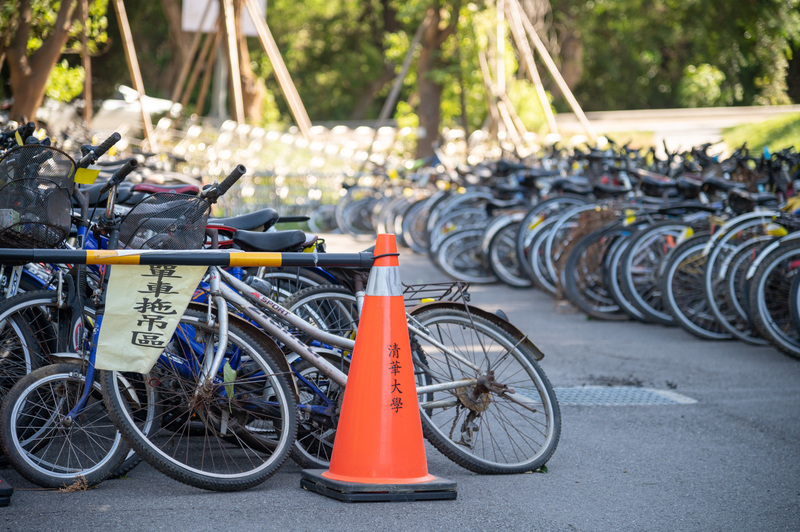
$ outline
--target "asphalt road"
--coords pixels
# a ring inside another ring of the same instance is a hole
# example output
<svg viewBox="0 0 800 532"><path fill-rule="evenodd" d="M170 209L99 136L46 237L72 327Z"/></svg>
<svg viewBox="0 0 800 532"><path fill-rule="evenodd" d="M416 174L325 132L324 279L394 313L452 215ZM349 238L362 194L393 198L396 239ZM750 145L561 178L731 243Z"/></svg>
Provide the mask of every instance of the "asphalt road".
<svg viewBox="0 0 800 532"><path fill-rule="evenodd" d="M731 342L703 342L678 329L627 322L597 322L557 305L543 293L496 286L472 286L473 303L492 311L500 307L546 353L542 367L560 394L563 428L560 443L544 474L479 476L457 467L428 445L428 468L432 474L458 482L458 498L454 501L346 504L300 489L300 468L289 462L268 482L247 492L219 494L186 487L141 464L124 479L111 480L85 492L62 493L38 489L7 469L1 474L17 488L10 507L0 509L0 530L26 531L51 530L455 530L459 529L616 531L625 530L695 530L758 531L800 530L800 363L770 348ZM422 257L403 251L399 262L404 283L447 280ZM329 251L355 251L371 244L331 235ZM651 397L666 398L674 404L647 403ZM625 405L601 405L602 398Z"/></svg>

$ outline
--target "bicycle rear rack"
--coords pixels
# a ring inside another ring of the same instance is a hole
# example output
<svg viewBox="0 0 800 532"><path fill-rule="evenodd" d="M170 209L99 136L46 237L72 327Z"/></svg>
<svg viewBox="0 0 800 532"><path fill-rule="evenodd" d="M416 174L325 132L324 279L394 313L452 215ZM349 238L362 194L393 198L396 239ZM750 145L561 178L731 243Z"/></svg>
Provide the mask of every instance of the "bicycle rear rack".
<svg viewBox="0 0 800 532"><path fill-rule="evenodd" d="M433 301L454 301L458 302L462 301L466 304L470 299L470 294L468 293L469 283L457 281L458 282L434 283L407 285L403 284L403 294L406 308L413 307L422 303Z"/></svg>

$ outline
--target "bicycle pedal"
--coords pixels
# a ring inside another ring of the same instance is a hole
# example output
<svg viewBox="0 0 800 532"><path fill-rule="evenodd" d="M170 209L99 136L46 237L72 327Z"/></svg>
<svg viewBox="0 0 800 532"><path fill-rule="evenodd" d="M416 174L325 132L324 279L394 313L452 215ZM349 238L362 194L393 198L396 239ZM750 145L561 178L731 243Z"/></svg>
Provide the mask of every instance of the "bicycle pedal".
<svg viewBox="0 0 800 532"><path fill-rule="evenodd" d="M7 481L0 476L0 507L5 507L10 505L11 499L14 489Z"/></svg>

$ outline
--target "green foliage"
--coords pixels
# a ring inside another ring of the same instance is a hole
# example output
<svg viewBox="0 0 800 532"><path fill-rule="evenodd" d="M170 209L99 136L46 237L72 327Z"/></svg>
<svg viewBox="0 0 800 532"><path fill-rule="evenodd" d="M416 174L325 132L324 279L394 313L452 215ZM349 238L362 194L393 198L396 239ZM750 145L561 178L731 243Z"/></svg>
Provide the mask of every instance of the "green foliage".
<svg viewBox="0 0 800 532"><path fill-rule="evenodd" d="M90 55L96 55L106 48L109 42L107 31L108 21L106 15L109 0L94 0L89 2L89 11L85 26L82 21L74 20L70 28L69 37L62 53L79 53L82 48L82 34L87 31L87 48ZM52 34L61 2L57 0L31 0L31 21L27 44L27 52L29 56L36 52ZM65 59L53 66L46 88L46 95L57 100L67 102L78 96L83 90L84 72L82 68L70 68ZM16 2L3 2L0 8L0 48L8 47L18 27L19 6Z"/></svg>
<svg viewBox="0 0 800 532"><path fill-rule="evenodd" d="M56 21L58 10L61 4L61 0L31 0L31 29L28 40L28 54L32 53L39 49L44 41L51 35ZM89 15L87 20L88 38L87 46L91 54L96 54L109 41L106 31L108 22L106 16L108 0L94 0L89 2ZM18 7L17 2L4 2L0 10L0 34L4 40L4 44L8 45L17 27ZM70 37L65 47L65 51L81 51L81 37L84 31L83 22L77 21L72 24L70 31Z"/></svg>
<svg viewBox="0 0 800 532"><path fill-rule="evenodd" d="M412 157L413 149L416 144L417 136L417 129L419 125L419 118L411 105L403 101L397 103L395 117L397 125L400 130L407 128L410 133L401 137L401 141L403 145L404 156Z"/></svg>
<svg viewBox="0 0 800 532"><path fill-rule="evenodd" d="M763 0L759 2L744 0L598 0L553 0L552 4L557 27L567 28L582 35L584 76L574 92L587 110L672 107L680 106L684 98L696 101L698 105L708 105L690 88L719 78L698 78L697 72L686 72L689 65L708 65L725 76L718 84L719 95L715 102L741 105L787 103L786 90L787 59L792 43L800 42L800 0Z"/></svg>
<svg viewBox="0 0 800 532"><path fill-rule="evenodd" d="M383 45L383 4L378 0L310 0L302 3L302 9L298 9L298 2L291 0L275 0L269 3L267 21L278 43L281 52L310 116L314 119L340 120L347 119L360 98L371 95L370 85L382 72L384 60ZM279 93L269 62L257 46L252 46L253 60L258 67L255 71L267 80L270 90ZM278 100L282 110L287 113L287 107L282 98ZM377 113L375 107L370 114Z"/></svg>
<svg viewBox="0 0 800 532"><path fill-rule="evenodd" d="M278 124L282 121L281 113L276 100L275 95L271 90L267 90L265 96L263 106L263 115L262 120L263 124Z"/></svg>
<svg viewBox="0 0 800 532"><path fill-rule="evenodd" d="M542 104L540 103L538 94L534 85L526 80L516 79L512 79L508 87L508 96L516 112L522 121L528 131L541 132L547 128L547 123ZM548 100L547 105L551 105Z"/></svg>
<svg viewBox="0 0 800 532"><path fill-rule="evenodd" d="M723 130L723 138L728 147L737 147L746 143L751 152L760 152L765 146L774 152L779 151L785 148L794 147L800 150L800 114L787 114L757 123L737 126Z"/></svg>
<svg viewBox="0 0 800 532"><path fill-rule="evenodd" d="M678 85L678 101L682 107L705 107L732 104L733 98L730 89L724 93L721 87L726 78L724 73L712 65L706 63L698 66L690 65L685 68L683 77Z"/></svg>
<svg viewBox="0 0 800 532"><path fill-rule="evenodd" d="M67 60L63 59L62 61L56 64L51 73L46 85L45 93L48 97L61 102L70 102L83 92L85 76L84 67L70 67Z"/></svg>
<svg viewBox="0 0 800 532"><path fill-rule="evenodd" d="M573 91L585 110L789 103L786 78L791 49L800 46L800 0L551 0L554 32L578 35L582 44L582 79ZM442 126L480 128L488 115L487 96L478 59L480 49L494 50L495 2L462 2L458 13L450 0L270 0L267 20L312 121L340 121L357 117L375 119L409 48L413 36L430 6L441 6L442 27L454 16L458 17L458 32L443 43L434 70L426 74L442 86ZM171 56L167 26L160 2L152 0L125 0L147 92L164 98L170 91L163 74ZM109 97L115 85L130 82L114 16L107 18L108 0L90 0L89 52L97 56L93 62L95 97ZM510 44L510 31L505 51L508 96L528 129L541 131L545 122L536 92L520 70L517 53ZM286 120L291 116L271 67L256 38L249 40L253 70L267 82L266 122ZM29 53L39 48L50 33L60 4L59 0L32 0L33 22L28 44ZM416 120L418 78L415 65L405 77L395 116L405 125ZM74 97L81 74L61 64L54 71L47 94L67 99ZM0 2L0 48L15 32L18 2ZM79 52L82 25L76 22L64 52ZM553 103L560 109L569 110L561 97ZM541 68L549 89L555 86Z"/></svg>

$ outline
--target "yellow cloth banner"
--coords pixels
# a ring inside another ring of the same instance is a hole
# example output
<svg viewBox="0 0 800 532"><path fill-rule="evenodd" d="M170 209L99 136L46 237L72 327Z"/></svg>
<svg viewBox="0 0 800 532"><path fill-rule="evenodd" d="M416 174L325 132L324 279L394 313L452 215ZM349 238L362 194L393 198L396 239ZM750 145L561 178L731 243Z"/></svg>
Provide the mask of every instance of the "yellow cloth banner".
<svg viewBox="0 0 800 532"><path fill-rule="evenodd" d="M195 290L207 269L207 266L129 265L115 265L111 269L104 314L97 347L96 364L97 369L138 372L144 374L150 371L169 342Z"/></svg>

